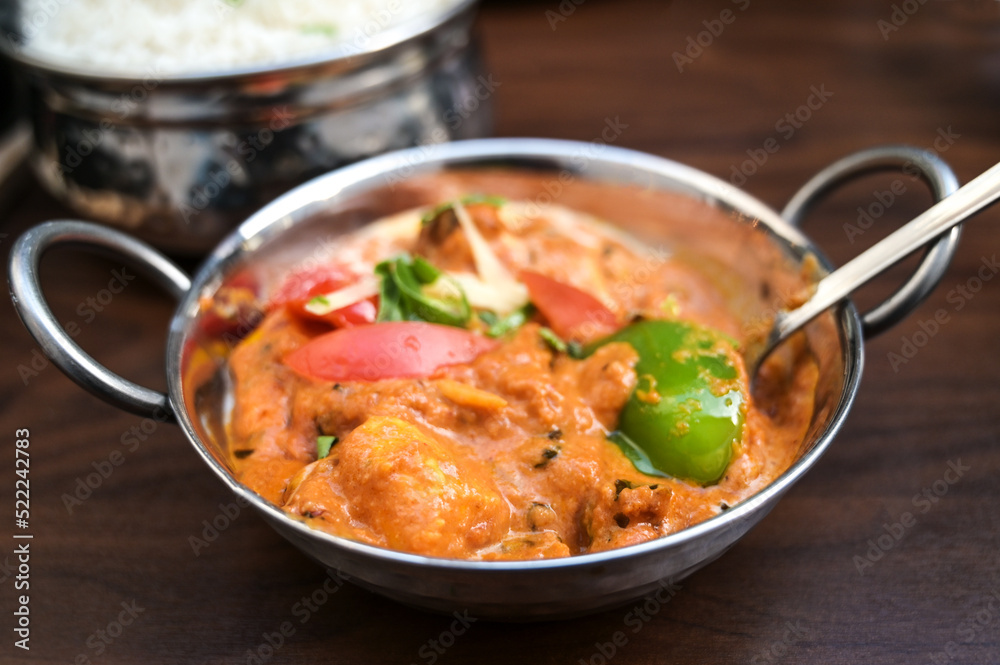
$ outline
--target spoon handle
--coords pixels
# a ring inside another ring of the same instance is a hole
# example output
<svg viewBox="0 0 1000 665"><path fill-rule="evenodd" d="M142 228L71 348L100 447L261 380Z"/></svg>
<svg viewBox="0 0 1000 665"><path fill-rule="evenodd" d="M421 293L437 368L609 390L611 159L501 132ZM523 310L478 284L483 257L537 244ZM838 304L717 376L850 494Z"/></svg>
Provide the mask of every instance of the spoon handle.
<svg viewBox="0 0 1000 665"><path fill-rule="evenodd" d="M1000 198L1000 163L998 163L902 227L818 282L811 298L795 310L778 313L767 346L772 348L821 313L841 300L879 274L942 234Z"/></svg>

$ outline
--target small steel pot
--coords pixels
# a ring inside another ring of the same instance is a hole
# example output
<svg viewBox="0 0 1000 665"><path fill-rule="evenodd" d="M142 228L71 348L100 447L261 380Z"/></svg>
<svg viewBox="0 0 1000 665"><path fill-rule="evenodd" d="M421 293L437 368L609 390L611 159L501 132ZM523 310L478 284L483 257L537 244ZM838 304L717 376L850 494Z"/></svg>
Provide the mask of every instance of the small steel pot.
<svg viewBox="0 0 1000 665"><path fill-rule="evenodd" d="M126 77L56 64L27 54L21 26L33 17L21 17L17 1L0 6L0 53L13 60L25 84L34 132L32 168L49 191L83 215L116 225L172 253L204 254L245 217L294 185L342 165L391 150L489 134L492 124L490 98L497 83L484 73L472 30L476 0L462 0L449 10L370 34L360 33L327 53L272 66L167 77L153 70L141 77Z"/></svg>
<svg viewBox="0 0 1000 665"><path fill-rule="evenodd" d="M117 231L78 222L50 222L24 233L12 252L9 273L17 311L46 354L73 379L103 399L137 413L174 417L203 459L230 490L250 503L279 533L316 560L342 571L358 584L405 603L440 611L467 610L475 616L519 620L571 616L621 604L658 590L717 558L769 512L781 496L817 462L842 424L853 401L861 375L865 324L850 301L825 313L804 328L805 337L820 370L814 418L800 446L800 457L786 472L762 491L714 518L658 540L614 550L554 560L485 562L429 558L374 547L313 530L241 485L231 474L216 408L207 407L221 373L197 360L209 341L200 323L199 299L212 297L226 281L250 279L264 286L277 284L290 266L323 259L342 234L382 216L438 200L445 188L474 187L539 203L554 201L590 212L630 231L650 246L703 257L706 265L727 266L732 305L747 322L766 320L774 314L774 296L786 285L801 282L799 266L806 255L816 256L824 270L830 267L816 247L790 223L836 182L869 170L910 165L919 168L939 199L958 187L949 168L929 153L905 147L880 148L848 157L824 171L800 191L782 216L754 198L712 176L665 159L603 145L532 139L498 139L455 143L388 154L324 175L290 192L256 213L219 245L192 279L153 249ZM170 324L166 357L167 395L130 383L97 364L62 330L43 299L37 279L38 261L49 246L69 242L123 256L179 298L180 304ZM957 228L935 242L911 280L884 306L864 320L881 328L907 313L938 282L959 240Z"/></svg>

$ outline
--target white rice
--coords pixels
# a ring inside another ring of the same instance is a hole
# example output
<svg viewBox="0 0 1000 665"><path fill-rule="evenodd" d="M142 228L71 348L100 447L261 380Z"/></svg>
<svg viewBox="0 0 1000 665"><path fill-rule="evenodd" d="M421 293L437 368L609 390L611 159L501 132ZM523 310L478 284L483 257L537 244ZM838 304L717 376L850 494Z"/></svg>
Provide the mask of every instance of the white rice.
<svg viewBox="0 0 1000 665"><path fill-rule="evenodd" d="M22 24L25 37L24 52L40 59L119 75L154 76L208 72L288 61L338 47L346 54L362 51L373 36L408 20L455 5L458 0L22 0Z"/></svg>

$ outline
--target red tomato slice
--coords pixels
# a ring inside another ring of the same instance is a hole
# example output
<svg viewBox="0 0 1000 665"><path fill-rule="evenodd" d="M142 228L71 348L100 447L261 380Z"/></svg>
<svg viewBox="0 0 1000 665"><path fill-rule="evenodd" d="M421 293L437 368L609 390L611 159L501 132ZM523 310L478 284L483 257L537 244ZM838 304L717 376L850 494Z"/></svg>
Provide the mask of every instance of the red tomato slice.
<svg viewBox="0 0 1000 665"><path fill-rule="evenodd" d="M271 307L286 306L300 316L311 319L325 321L339 328L344 328L373 323L377 315L376 297L372 297L323 315L318 315L308 311L305 306L313 297L330 293L350 285L358 280L354 275L337 266L321 266L297 271L291 274L273 295L270 303Z"/></svg>
<svg viewBox="0 0 1000 665"><path fill-rule="evenodd" d="M285 364L304 377L324 381L377 380L391 378L413 378L429 376L441 367L470 362L483 353L496 347L498 342L456 327L412 321L373 324L336 330L318 337L284 357Z"/></svg>
<svg viewBox="0 0 1000 665"><path fill-rule="evenodd" d="M519 277L528 290L530 300L549 323L550 328L563 339L590 340L610 334L620 327L616 315L593 296L573 286L532 271L525 270L520 273Z"/></svg>

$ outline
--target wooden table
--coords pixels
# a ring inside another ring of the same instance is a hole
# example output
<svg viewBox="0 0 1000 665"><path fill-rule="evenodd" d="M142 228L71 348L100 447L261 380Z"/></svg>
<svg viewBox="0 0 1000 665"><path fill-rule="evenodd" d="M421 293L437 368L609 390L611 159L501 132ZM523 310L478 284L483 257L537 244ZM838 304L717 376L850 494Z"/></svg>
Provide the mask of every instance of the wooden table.
<svg viewBox="0 0 1000 665"><path fill-rule="evenodd" d="M0 505L13 506L15 429L31 430L30 653L14 647L17 565L12 517L4 522L0 552L0 662L44 663L595 663L653 663L1000 663L1000 351L999 216L994 210L970 223L943 283L910 318L866 345L866 369L855 409L825 457L758 527L721 559L682 582L676 595L639 625L625 623L630 607L572 621L518 626L474 622L462 636L449 636L453 619L411 610L347 584L304 613L300 603L323 587L324 573L250 512L234 517L221 536L195 554L191 544L232 500L176 428L123 413L86 394L43 360L6 302L0 329L3 474ZM747 0L680 3L634 0L487 2L479 20L489 68L499 85L495 95L498 134L593 140L611 121L621 125L615 144L663 155L735 181L777 208L817 169L850 151L890 141L937 148L964 182L1000 159L1000 11L987 2L824 0L805 2ZM60 250L47 259L43 276L60 320L79 324L78 340L103 363L143 384L163 388L162 351L172 302L138 279L104 306L95 300L121 265ZM928 205L929 196L912 180L888 173L843 188L810 217L807 231L840 263ZM31 183L0 227L4 256L18 233L38 221L70 214ZM906 189L861 236L846 228L899 181ZM858 302L874 304L907 273L902 269L863 292ZM920 343L912 360L892 362L908 343ZM939 309L947 314L945 323L932 324ZM617 630L628 640L614 646Z"/></svg>

